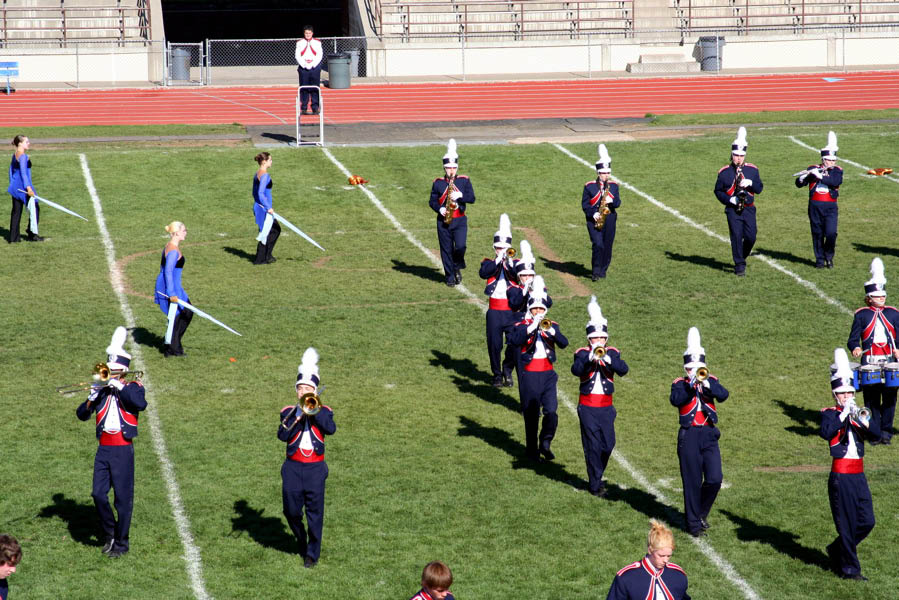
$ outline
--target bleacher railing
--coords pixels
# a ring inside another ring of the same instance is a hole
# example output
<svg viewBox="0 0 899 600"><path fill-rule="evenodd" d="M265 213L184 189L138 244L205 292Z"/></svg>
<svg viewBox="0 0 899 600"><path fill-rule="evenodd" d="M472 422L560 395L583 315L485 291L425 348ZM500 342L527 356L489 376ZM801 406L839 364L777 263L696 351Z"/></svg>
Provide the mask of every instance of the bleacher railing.
<svg viewBox="0 0 899 600"><path fill-rule="evenodd" d="M147 2L139 1L136 6L66 6L61 0L60 7L10 6L4 1L0 6L0 44L6 45L21 42L43 41L65 45L70 42L101 41L117 40L124 41L139 39L150 41L150 8Z"/></svg>

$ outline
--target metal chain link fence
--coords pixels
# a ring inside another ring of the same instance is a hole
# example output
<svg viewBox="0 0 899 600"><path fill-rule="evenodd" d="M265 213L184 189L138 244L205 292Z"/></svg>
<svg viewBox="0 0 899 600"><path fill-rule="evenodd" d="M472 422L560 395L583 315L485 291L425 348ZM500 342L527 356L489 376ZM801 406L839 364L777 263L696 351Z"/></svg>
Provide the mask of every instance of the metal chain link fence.
<svg viewBox="0 0 899 600"><path fill-rule="evenodd" d="M204 85L209 83L207 78L208 74L203 43L169 43L166 49L166 72L165 85Z"/></svg>

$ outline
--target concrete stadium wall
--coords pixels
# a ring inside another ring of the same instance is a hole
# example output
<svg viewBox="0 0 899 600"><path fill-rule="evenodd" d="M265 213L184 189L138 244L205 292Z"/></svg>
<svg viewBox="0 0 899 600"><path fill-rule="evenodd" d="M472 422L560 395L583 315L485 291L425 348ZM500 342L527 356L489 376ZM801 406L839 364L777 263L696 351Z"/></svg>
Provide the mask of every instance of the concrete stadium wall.
<svg viewBox="0 0 899 600"><path fill-rule="evenodd" d="M16 81L37 83L50 82L137 82L162 81L161 61L154 59L153 53L146 50L106 49L75 50L58 49L32 49L18 53L13 49L4 49L0 54L0 61L18 61L20 75Z"/></svg>

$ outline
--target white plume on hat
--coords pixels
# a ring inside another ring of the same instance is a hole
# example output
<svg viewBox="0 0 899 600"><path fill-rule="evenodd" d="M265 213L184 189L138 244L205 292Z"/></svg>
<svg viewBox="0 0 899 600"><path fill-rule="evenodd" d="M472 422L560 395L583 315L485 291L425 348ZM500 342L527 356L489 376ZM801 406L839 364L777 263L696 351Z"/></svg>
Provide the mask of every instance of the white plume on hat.
<svg viewBox="0 0 899 600"><path fill-rule="evenodd" d="M317 389L319 384L318 367L319 356L314 347L308 347L302 356L301 363L298 368L298 373L296 385L305 384L310 385Z"/></svg>
<svg viewBox="0 0 899 600"><path fill-rule="evenodd" d="M447 151L443 158L443 163L445 167L458 167L458 162L457 145L455 139L450 139L447 145Z"/></svg>
<svg viewBox="0 0 899 600"><path fill-rule="evenodd" d="M875 257L872 261L870 267L871 279L866 282L865 285L866 295L886 295L884 288L886 281L884 273L884 265L882 261L879 257Z"/></svg>
<svg viewBox="0 0 899 600"><path fill-rule="evenodd" d="M587 307L589 316L589 320L587 324L588 336L589 338L591 333L595 336L605 334L607 333L607 319L603 317L602 312L595 295L592 295Z"/></svg>
<svg viewBox="0 0 899 600"><path fill-rule="evenodd" d="M511 222L507 214L504 213L500 215L499 228L494 237L494 247L501 247L506 248L511 247L512 234L511 231Z"/></svg>
<svg viewBox="0 0 899 600"><path fill-rule="evenodd" d="M705 351L701 344L700 334L698 329L694 326L689 329L687 337L687 348L684 353L685 361L684 367L691 368L701 366L705 366Z"/></svg>
<svg viewBox="0 0 899 600"><path fill-rule="evenodd" d="M745 127L741 126L738 130L737 138L732 142L732 154L739 155L745 155L748 144L746 138L747 132Z"/></svg>
<svg viewBox="0 0 899 600"><path fill-rule="evenodd" d="M821 157L826 158L835 159L838 148L837 143L837 137L834 131L829 131L828 136L828 141L825 147L821 149Z"/></svg>
<svg viewBox="0 0 899 600"><path fill-rule="evenodd" d="M548 311L547 300L548 298L544 280L542 276L536 275L532 283L532 291L529 296L528 305L528 311L535 307L541 307Z"/></svg>
<svg viewBox="0 0 899 600"><path fill-rule="evenodd" d="M596 164L596 168L598 172L611 172L611 159L608 153L606 146L603 144L599 144L598 149L598 153L599 159Z"/></svg>
<svg viewBox="0 0 899 600"><path fill-rule="evenodd" d="M521 268L518 271L518 275L527 274L535 275L535 271L534 269L536 260L533 254L531 246L527 240L521 240L520 245L521 254L520 255L520 262L519 264Z"/></svg>
<svg viewBox="0 0 899 600"><path fill-rule="evenodd" d="M105 349L108 357L107 365L110 369L117 370L126 370L130 365L131 355L124 350L124 345L127 338L127 330L122 326L118 326L113 333L109 346Z"/></svg>
<svg viewBox="0 0 899 600"><path fill-rule="evenodd" d="M846 351L842 348L836 348L834 351L834 362L836 369L834 374L831 379L832 390L834 393L839 392L856 392L853 383L853 374Z"/></svg>

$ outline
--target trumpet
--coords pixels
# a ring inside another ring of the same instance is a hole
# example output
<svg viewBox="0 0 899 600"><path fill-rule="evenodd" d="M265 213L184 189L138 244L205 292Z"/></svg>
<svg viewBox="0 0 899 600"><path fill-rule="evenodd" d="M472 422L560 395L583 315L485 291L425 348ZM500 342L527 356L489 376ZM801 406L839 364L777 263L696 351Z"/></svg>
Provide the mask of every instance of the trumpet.
<svg viewBox="0 0 899 600"><path fill-rule="evenodd" d="M132 378L127 382L139 381L143 376L143 371L118 371L110 370L107 364L103 363L97 363L93 368L91 381L86 381L66 386L60 386L55 389L62 395L68 395L90 390L90 389L106 387L109 383L110 379L127 375Z"/></svg>
<svg viewBox="0 0 899 600"><path fill-rule="evenodd" d="M516 251L514 247L510 247L506 250L505 254L505 257L509 259L513 259L516 255Z"/></svg>
<svg viewBox="0 0 899 600"><path fill-rule="evenodd" d="M549 318L545 318L540 321L539 325L539 329L542 331L548 331L551 327L552 329L552 322Z"/></svg>
<svg viewBox="0 0 899 600"><path fill-rule="evenodd" d="M592 350L592 359L598 360L604 357L606 353L606 348L602 346L598 346Z"/></svg>
<svg viewBox="0 0 899 600"><path fill-rule="evenodd" d="M866 407L859 407L855 406L850 412L850 417L853 419L859 421L863 426L867 427L870 421L871 415L872 414L870 408Z"/></svg>
<svg viewBox="0 0 899 600"><path fill-rule="evenodd" d="M710 373L707 367L699 367L696 371L695 376L696 380L702 382L709 378Z"/></svg>

